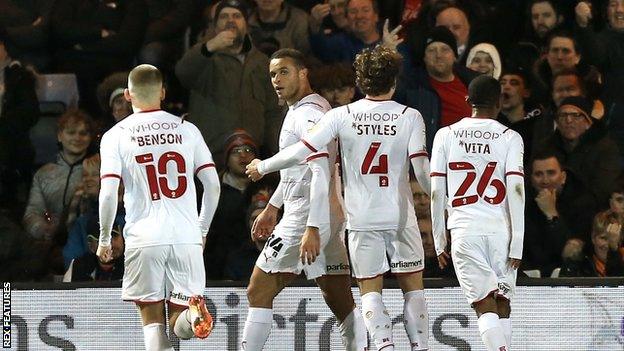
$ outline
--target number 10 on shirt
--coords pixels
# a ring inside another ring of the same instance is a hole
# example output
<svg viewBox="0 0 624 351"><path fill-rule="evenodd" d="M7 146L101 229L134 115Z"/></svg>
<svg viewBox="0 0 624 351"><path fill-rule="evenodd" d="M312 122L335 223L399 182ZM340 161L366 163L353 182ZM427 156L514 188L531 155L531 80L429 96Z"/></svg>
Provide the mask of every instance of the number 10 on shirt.
<svg viewBox="0 0 624 351"><path fill-rule="evenodd" d="M154 164L154 157L152 153L149 153L135 156L135 160L140 164L145 164L147 174L147 178L152 201L156 201L161 199L161 194L168 198L174 199L183 195L187 188L187 180L185 175L186 167L184 157L180 154L174 151L170 151L162 154L158 160L157 167ZM168 184L167 176L167 164L171 161L175 163L178 174L178 185L176 189L171 189Z"/></svg>

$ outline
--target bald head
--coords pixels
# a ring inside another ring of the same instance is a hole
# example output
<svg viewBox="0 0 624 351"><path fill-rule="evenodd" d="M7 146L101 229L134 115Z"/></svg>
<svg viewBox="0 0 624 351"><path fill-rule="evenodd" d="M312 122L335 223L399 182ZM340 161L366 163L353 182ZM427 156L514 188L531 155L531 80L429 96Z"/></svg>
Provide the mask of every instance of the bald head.
<svg viewBox="0 0 624 351"><path fill-rule="evenodd" d="M129 96L134 106L139 107L139 106L152 105L156 104L160 107L160 102L164 97L162 73L154 66L146 64L142 64L134 68L130 73L128 77L128 86Z"/></svg>

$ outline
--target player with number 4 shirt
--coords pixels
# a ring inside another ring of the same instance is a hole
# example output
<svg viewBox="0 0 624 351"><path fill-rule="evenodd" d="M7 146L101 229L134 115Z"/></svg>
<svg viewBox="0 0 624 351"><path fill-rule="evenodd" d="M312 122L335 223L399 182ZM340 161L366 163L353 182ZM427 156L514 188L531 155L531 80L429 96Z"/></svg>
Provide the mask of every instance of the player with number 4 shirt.
<svg viewBox="0 0 624 351"><path fill-rule="evenodd" d="M448 260L446 233L446 226L451 231L451 253L456 274L465 296L477 313L479 330L488 350L497 351L509 350L511 342L510 301L515 289L516 276L522 253L524 222L523 143L519 134L494 120L500 110L500 83L492 78L482 74L470 83L468 102L472 105L473 115L438 131L434 139L431 162L431 209L434 240L440 266L444 268ZM449 214L445 225L445 209Z"/></svg>
<svg viewBox="0 0 624 351"><path fill-rule="evenodd" d="M356 56L356 84L367 95L364 99L329 111L305 138L264 161L254 160L246 169L252 179L294 165L338 137L345 194L349 252L353 275L357 278L362 298L362 308L365 324L378 349L394 350L391 320L382 301L383 274L389 270L396 274L405 299L404 312L406 321L404 325L411 344L411 350L428 350L428 315L423 292L422 275L424 256L420 233L417 224L409 182L410 161L422 187L429 191L429 165L426 149L424 121L419 112L391 100L395 90L395 84L402 58L396 51L380 46L373 49L366 49Z"/></svg>

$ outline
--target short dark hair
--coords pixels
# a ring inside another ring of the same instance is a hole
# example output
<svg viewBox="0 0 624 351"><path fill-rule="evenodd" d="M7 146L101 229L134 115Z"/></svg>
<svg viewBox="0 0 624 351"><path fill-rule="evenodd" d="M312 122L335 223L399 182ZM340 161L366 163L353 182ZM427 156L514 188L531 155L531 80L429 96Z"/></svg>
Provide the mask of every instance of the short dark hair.
<svg viewBox="0 0 624 351"><path fill-rule="evenodd" d="M373 8L374 12L377 14L379 14L379 7L378 0L371 0L371 1ZM352 0L349 0L346 3L347 8L349 4Z"/></svg>
<svg viewBox="0 0 624 351"><path fill-rule="evenodd" d="M553 29L555 30L551 31L547 38L547 47L550 48L551 43L554 38L567 38L571 40L573 44L574 49L577 54L582 54L580 46L574 34L567 30L563 29Z"/></svg>
<svg viewBox="0 0 624 351"><path fill-rule="evenodd" d="M557 78L565 76L573 76L577 77L577 80L581 91L583 95L587 95L587 87L583 78L579 72L577 70L573 69L565 69L561 71L556 73L552 76L551 85L551 86L554 90L554 84Z"/></svg>
<svg viewBox="0 0 624 351"><path fill-rule="evenodd" d="M346 87L355 87L355 73L352 67L347 63L342 62L329 65L324 65L311 70L310 78L310 82L314 90L318 91L323 90L329 90L340 89Z"/></svg>
<svg viewBox="0 0 624 351"><path fill-rule="evenodd" d="M397 51L378 45L374 48L367 48L363 50L357 55L354 63L354 67L356 72L356 84L364 94L376 96L388 93L395 85L402 63L402 57Z"/></svg>
<svg viewBox="0 0 624 351"><path fill-rule="evenodd" d="M531 12L534 5L540 3L549 3L557 16L561 15L561 10L556 2L552 0L532 0L528 2L527 12L528 10L529 20L531 17Z"/></svg>
<svg viewBox="0 0 624 351"><path fill-rule="evenodd" d="M287 58L291 59L297 68L301 69L304 68L308 68L305 55L299 51L295 49L289 48L284 48L274 52L270 57L270 60Z"/></svg>
<svg viewBox="0 0 624 351"><path fill-rule="evenodd" d="M536 161L541 161L546 160L551 158L555 158L559 164L561 169L565 170L564 166L563 157L560 152L559 152L551 146L547 145L543 145L535 150L531 155L530 170L532 173L533 163Z"/></svg>
<svg viewBox="0 0 624 351"><path fill-rule="evenodd" d="M470 82L468 89L468 101L473 107L482 108L494 107L500 99L501 91L501 87L499 81L492 77L486 74L483 74L478 76Z"/></svg>

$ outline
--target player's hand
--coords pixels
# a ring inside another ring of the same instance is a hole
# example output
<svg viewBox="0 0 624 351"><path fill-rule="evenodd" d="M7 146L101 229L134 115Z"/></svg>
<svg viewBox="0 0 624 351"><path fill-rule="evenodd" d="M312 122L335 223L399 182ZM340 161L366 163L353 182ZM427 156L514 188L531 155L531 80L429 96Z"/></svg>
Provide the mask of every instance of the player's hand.
<svg viewBox="0 0 624 351"><path fill-rule="evenodd" d="M262 241L266 240L272 232L277 222L278 209L270 204L268 204L264 210L257 216L252 225L251 231L252 241Z"/></svg>
<svg viewBox="0 0 624 351"><path fill-rule="evenodd" d="M387 18L385 22L384 21L382 40L382 45L392 50L396 50L397 46L402 43L404 39L399 38L398 34L402 27L403 26L399 25L391 31L389 31L389 21Z"/></svg>
<svg viewBox="0 0 624 351"><path fill-rule="evenodd" d="M450 259L450 255L445 251L442 252L442 253L437 256L440 269L445 269L445 268L448 264Z"/></svg>
<svg viewBox="0 0 624 351"><path fill-rule="evenodd" d="M581 1L576 5L575 10L575 15L577 24L582 28L587 27L592 18L591 3L585 1Z"/></svg>
<svg viewBox="0 0 624 351"><path fill-rule="evenodd" d="M555 189L541 189L535 199L536 202L541 211L549 218L551 218L558 215L557 206L556 207L557 195Z"/></svg>
<svg viewBox="0 0 624 351"><path fill-rule="evenodd" d="M217 52L226 48L231 47L236 39L237 35L235 32L228 30L224 30L208 41L206 43L206 49L210 52Z"/></svg>
<svg viewBox="0 0 624 351"><path fill-rule="evenodd" d="M314 227L306 227L305 233L304 233L300 247L300 259L303 264L311 264L315 262L316 258L320 253L320 238L319 229Z"/></svg>
<svg viewBox="0 0 624 351"><path fill-rule="evenodd" d="M258 171L257 166L260 162L262 160L257 159L253 159L246 167L246 173L249 178L254 182L260 180L263 176Z"/></svg>
<svg viewBox="0 0 624 351"><path fill-rule="evenodd" d="M510 257L508 260L508 265L513 269L517 269L520 267L521 261L520 259L512 258Z"/></svg>
<svg viewBox="0 0 624 351"><path fill-rule="evenodd" d="M112 261L112 249L110 245L105 246L100 244L98 247L96 254L102 263L107 263L111 261Z"/></svg>

